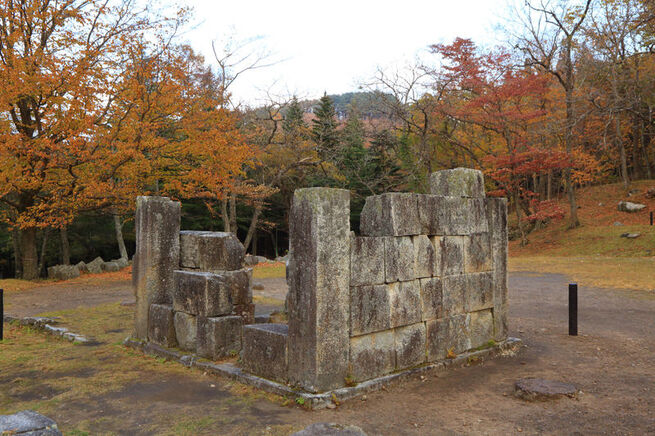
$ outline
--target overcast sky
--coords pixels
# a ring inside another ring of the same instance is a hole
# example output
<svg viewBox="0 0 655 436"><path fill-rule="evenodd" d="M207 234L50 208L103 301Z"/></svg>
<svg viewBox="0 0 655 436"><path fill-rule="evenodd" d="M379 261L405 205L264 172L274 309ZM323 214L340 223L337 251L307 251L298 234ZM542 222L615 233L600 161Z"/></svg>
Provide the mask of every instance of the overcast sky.
<svg viewBox="0 0 655 436"><path fill-rule="evenodd" d="M232 93L238 100L254 104L271 88L276 94L293 93L302 98L317 98L325 91L334 94L356 90L359 83L373 75L377 67L391 67L410 62L417 56L426 56L426 46L433 43L448 43L457 36L469 38L482 45L493 45L497 43L494 30L506 0L334 0L321 2L308 0L234 0L230 1L186 0L195 10L193 28L183 36L194 48L204 54L209 62L213 61L211 41L215 39L220 46L231 33L238 39L260 37L257 46L265 48L278 63L274 66L245 74L235 82Z"/></svg>

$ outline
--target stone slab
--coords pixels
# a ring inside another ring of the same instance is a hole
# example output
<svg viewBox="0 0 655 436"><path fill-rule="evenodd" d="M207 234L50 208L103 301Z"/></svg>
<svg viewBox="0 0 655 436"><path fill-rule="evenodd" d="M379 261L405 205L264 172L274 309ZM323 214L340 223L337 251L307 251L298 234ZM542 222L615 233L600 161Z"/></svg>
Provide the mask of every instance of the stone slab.
<svg viewBox="0 0 655 436"><path fill-rule="evenodd" d="M468 276L463 275L458 275L454 276L445 276L442 280L442 292L443 316L447 317L464 313L467 299L467 291L469 284Z"/></svg>
<svg viewBox="0 0 655 436"><path fill-rule="evenodd" d="M406 236L402 237L384 237L384 249L385 281L388 283L399 281L407 281L416 279L415 262L415 252L413 243L411 237Z"/></svg>
<svg viewBox="0 0 655 436"><path fill-rule="evenodd" d="M440 237L434 237L431 238L425 235L420 235L412 237L412 242L414 249L414 264L415 278L425 278L442 275L440 267L441 263L440 251Z"/></svg>
<svg viewBox="0 0 655 436"><path fill-rule="evenodd" d="M350 280L350 286L373 285L385 283L384 248L384 239L380 237L363 237L351 236L351 240L350 263L351 267Z"/></svg>
<svg viewBox="0 0 655 436"><path fill-rule="evenodd" d="M197 327L197 318L196 316L181 312L175 312L174 317L174 324L177 342L180 349L187 351L196 351Z"/></svg>
<svg viewBox="0 0 655 436"><path fill-rule="evenodd" d="M419 217L417 194L409 193L386 193L384 194L367 197L360 216L360 231L363 236L405 236L418 235L422 233L422 226Z"/></svg>
<svg viewBox="0 0 655 436"><path fill-rule="evenodd" d="M134 257L132 275L136 298L135 311L135 335L141 339L146 339L148 331L148 316L151 304L171 304L173 291L175 287L174 278L174 270L179 268L179 236L181 207L179 202L175 202L165 197L156 197L138 196L137 200L135 221L136 241L136 252Z"/></svg>
<svg viewBox="0 0 655 436"><path fill-rule="evenodd" d="M395 368L395 349L394 334L392 330L387 330L379 332L351 338L350 343L350 366L349 375L354 381L359 382L377 377L393 372Z"/></svg>
<svg viewBox="0 0 655 436"><path fill-rule="evenodd" d="M244 370L248 371L262 377L282 382L286 382L288 378L287 370L288 366L288 326L284 324L267 324L244 325L243 334L243 347L241 358Z"/></svg>
<svg viewBox="0 0 655 436"><path fill-rule="evenodd" d="M422 321L425 321L440 318L443 316L443 284L441 278L427 278L420 280L420 287L422 311Z"/></svg>
<svg viewBox="0 0 655 436"><path fill-rule="evenodd" d="M507 200L504 198L488 198L485 200L489 226L489 230L491 245L492 264L494 277L493 299L494 303L494 340L501 341L508 337L507 319L508 307L507 278L507 256L508 252L507 248L508 240L507 217Z"/></svg>
<svg viewBox="0 0 655 436"><path fill-rule="evenodd" d="M290 253L288 266L289 360L289 377L291 383L312 392L319 392L342 386L348 371L350 304L350 192L346 190L323 188L306 188L295 191L289 222Z"/></svg>
<svg viewBox="0 0 655 436"><path fill-rule="evenodd" d="M437 195L459 197L472 197L474 198L485 197L484 178L482 171L466 168L457 168L434 172L430 176L430 188L431 194Z"/></svg>
<svg viewBox="0 0 655 436"><path fill-rule="evenodd" d="M426 322L427 350L427 361L433 362L445 359L451 351L457 355L465 352L470 349L469 314L462 314Z"/></svg>
<svg viewBox="0 0 655 436"><path fill-rule="evenodd" d="M470 347L475 348L487 346L494 337L494 327L492 309L488 309L470 313L469 325L470 331Z"/></svg>
<svg viewBox="0 0 655 436"><path fill-rule="evenodd" d="M350 320L351 336L355 336L388 329L391 328L391 303L389 289L388 285L373 285L371 286L365 286L351 287L350 308L351 319Z"/></svg>
<svg viewBox="0 0 655 436"><path fill-rule="evenodd" d="M474 273L467 275L468 280L468 284L465 297L465 312L472 312L494 307L493 295L494 285L494 276L493 272L485 272L481 273Z"/></svg>
<svg viewBox="0 0 655 436"><path fill-rule="evenodd" d="M236 270L242 268L245 256L245 249L235 234L227 232L193 231L186 230L179 232L181 252L180 259L180 266L184 268L196 268L205 271L225 271Z"/></svg>
<svg viewBox="0 0 655 436"><path fill-rule="evenodd" d="M241 351L242 345L242 333L243 321L241 317L237 316L224 316L220 317L197 317L197 354L202 357L215 360L223 357L236 356Z"/></svg>
<svg viewBox="0 0 655 436"><path fill-rule="evenodd" d="M292 436L366 436L366 433L359 427L353 425L349 425L334 423L314 423L299 431L292 434Z"/></svg>
<svg viewBox="0 0 655 436"><path fill-rule="evenodd" d="M175 290L173 296L173 306L175 311L188 313L188 314L206 317L211 317L232 314L233 306L229 287L225 276L207 272L201 272L181 270L175 270Z"/></svg>
<svg viewBox="0 0 655 436"><path fill-rule="evenodd" d="M465 239L465 272L472 273L490 271L493 269L493 262L491 250L491 239L489 233L485 232L486 233L474 233Z"/></svg>
<svg viewBox="0 0 655 436"><path fill-rule="evenodd" d="M440 247L439 249L441 257L441 267L443 276L450 276L464 273L465 253L465 237L461 236L444 236L439 239Z"/></svg>
<svg viewBox="0 0 655 436"><path fill-rule="evenodd" d="M426 362L426 324L421 322L416 324L394 329L394 338L396 358L396 369L403 369L420 365Z"/></svg>
<svg viewBox="0 0 655 436"><path fill-rule="evenodd" d="M556 399L564 397L573 398L577 396L578 389L572 384L559 381L550 380L535 378L524 378L515 382L515 395L520 398L530 401L543 401Z"/></svg>
<svg viewBox="0 0 655 436"><path fill-rule="evenodd" d="M0 434L6 435L54 436L62 436L55 421L45 416L31 410L24 410L14 414L8 415L0 415Z"/></svg>
<svg viewBox="0 0 655 436"><path fill-rule="evenodd" d="M422 312L420 288L420 283L417 279L412 281L392 283L388 285L389 293L389 298L391 309L391 326L394 328L416 323L421 321Z"/></svg>
<svg viewBox="0 0 655 436"><path fill-rule="evenodd" d="M171 305L153 304L150 306L149 317L149 323L148 336L149 340L166 347L174 347L177 345L175 328L174 323L174 313Z"/></svg>

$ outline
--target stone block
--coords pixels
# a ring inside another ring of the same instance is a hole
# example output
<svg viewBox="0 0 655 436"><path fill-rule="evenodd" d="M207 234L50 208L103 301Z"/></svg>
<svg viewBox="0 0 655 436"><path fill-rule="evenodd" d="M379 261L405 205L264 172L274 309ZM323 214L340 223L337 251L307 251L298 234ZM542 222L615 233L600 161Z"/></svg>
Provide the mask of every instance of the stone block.
<svg viewBox="0 0 655 436"><path fill-rule="evenodd" d="M469 323L470 333L470 348L477 348L487 344L494 338L494 324L492 310L488 309L470 313L470 319Z"/></svg>
<svg viewBox="0 0 655 436"><path fill-rule="evenodd" d="M384 248L384 238L376 237L359 237L353 236L351 239L350 264L350 286L373 285L381 284L385 283Z"/></svg>
<svg viewBox="0 0 655 436"><path fill-rule="evenodd" d="M243 320L243 324L255 324L255 304L250 303L248 304L244 304L234 305L233 314L240 316Z"/></svg>
<svg viewBox="0 0 655 436"><path fill-rule="evenodd" d="M469 218L468 233L481 233L488 232L489 228L486 209L486 198L474 198L468 200L470 211Z"/></svg>
<svg viewBox="0 0 655 436"><path fill-rule="evenodd" d="M466 168L457 168L434 172L430 176L430 188L431 194L437 195L457 197L470 197L474 198L485 197L484 178L482 171Z"/></svg>
<svg viewBox="0 0 655 436"><path fill-rule="evenodd" d="M465 239L465 272L470 273L488 271L492 271L492 263L490 237L489 233L474 233Z"/></svg>
<svg viewBox="0 0 655 436"><path fill-rule="evenodd" d="M232 304L237 305L247 305L252 303L252 268L248 268L232 271L224 271L220 273L224 285L229 291L229 293Z"/></svg>
<svg viewBox="0 0 655 436"><path fill-rule="evenodd" d="M445 359L450 351L456 354L460 354L470 349L469 314L461 314L445 318L435 320L427 321L426 325L427 331L427 361L433 362Z"/></svg>
<svg viewBox="0 0 655 436"><path fill-rule="evenodd" d="M467 291L469 284L468 277L464 275L458 275L456 276L446 276L442 278L442 290L443 312L443 316L448 317L455 315L464 313L465 309L467 295Z"/></svg>
<svg viewBox="0 0 655 436"><path fill-rule="evenodd" d="M465 299L465 312L472 312L494 307L493 295L494 285L494 276L493 272L484 272L482 273L473 273L468 275L468 284Z"/></svg>
<svg viewBox="0 0 655 436"><path fill-rule="evenodd" d="M175 312L174 317L174 324L177 342L180 349L195 352L196 350L197 326L197 316L191 315L181 312Z"/></svg>
<svg viewBox="0 0 655 436"><path fill-rule="evenodd" d="M439 220L440 229L432 234L451 235L466 235L488 231L488 226L486 213L484 199L478 198L443 197L439 202L441 206L440 210L441 216Z"/></svg>
<svg viewBox="0 0 655 436"><path fill-rule="evenodd" d="M442 196L428 195L423 195L417 194L417 200L419 215L419 219L421 226L421 233L428 235L442 235L446 234L449 210L447 209L446 198Z"/></svg>
<svg viewBox="0 0 655 436"><path fill-rule="evenodd" d="M287 270L289 289L288 299L289 331L289 377L292 384L311 392L317 392L342 387L348 371L350 342L350 272L350 192L346 190L323 188L308 188L295 191L289 219L290 256Z"/></svg>
<svg viewBox="0 0 655 436"><path fill-rule="evenodd" d="M408 368L426 363L426 326L423 322L394 329L394 344L396 355L396 369L403 369Z"/></svg>
<svg viewBox="0 0 655 436"><path fill-rule="evenodd" d="M285 382L288 378L287 369L287 362L288 326L284 324L271 324L267 323L244 326L243 333L243 348L241 356L242 363L245 370L262 377L281 382Z"/></svg>
<svg viewBox="0 0 655 436"><path fill-rule="evenodd" d="M245 254L245 249L234 233L224 232L194 231L180 231L180 266L184 268L194 268L206 271L228 271L240 269L243 265Z"/></svg>
<svg viewBox="0 0 655 436"><path fill-rule="evenodd" d="M494 304L493 312L494 332L494 339L498 342L505 341L508 337L508 326L507 322L508 316L507 304L499 305Z"/></svg>
<svg viewBox="0 0 655 436"><path fill-rule="evenodd" d="M389 298L391 309L391 327L398 327L416 323L421 321L422 311L420 289L420 282L416 280L405 282L399 282L387 285L389 290Z"/></svg>
<svg viewBox="0 0 655 436"><path fill-rule="evenodd" d="M98 274L102 272L102 264L105 264L104 260L100 257L96 257L94 260L86 264L86 269L88 273L94 274Z"/></svg>
<svg viewBox="0 0 655 436"><path fill-rule="evenodd" d="M57 266L48 267L47 270L49 279L60 280L68 280L74 278L80 277L80 268L76 265L55 265Z"/></svg>
<svg viewBox="0 0 655 436"><path fill-rule="evenodd" d="M237 316L225 316L221 317L197 317L197 355L210 359L218 359L224 357L235 356L241 351L242 345L242 335L243 321L241 317Z"/></svg>
<svg viewBox="0 0 655 436"><path fill-rule="evenodd" d="M174 323L174 313L171 305L154 304L150 305L148 321L149 319L148 338L150 341L166 347L174 347L177 345L175 328Z"/></svg>
<svg viewBox="0 0 655 436"><path fill-rule="evenodd" d="M443 286L441 278L427 278L420 280L421 301L422 307L422 320L425 321L443 317L443 300L442 296Z"/></svg>
<svg viewBox="0 0 655 436"><path fill-rule="evenodd" d="M137 200L135 221L136 241L136 253L134 257L132 276L136 299L135 310L135 336L140 339L147 339L148 325L148 315L151 304L172 304L172 295L175 288L174 271L179 268L179 240L180 218L180 203L172 201L164 197L154 197L138 196Z"/></svg>
<svg viewBox="0 0 655 436"><path fill-rule="evenodd" d="M412 241L414 248L415 278L424 278L438 276L441 274L440 269L441 260L440 255L440 244L439 237L434 237L430 238L426 235L412 236ZM434 245L435 241L438 245Z"/></svg>
<svg viewBox="0 0 655 436"><path fill-rule="evenodd" d="M225 276L207 272L203 272L175 270L175 290L173 298L173 306L175 311L188 313L188 314L206 317L211 317L231 314L233 308L229 286Z"/></svg>
<svg viewBox="0 0 655 436"><path fill-rule="evenodd" d="M504 198L486 198L486 207L489 226L489 231L491 242L491 251L493 271L494 276L493 279L494 285L493 292L494 310L493 308L494 324L494 339L498 341L502 341L506 339L508 334L507 325L507 307L508 303L507 286L507 241L508 237L507 226L507 200Z"/></svg>
<svg viewBox="0 0 655 436"><path fill-rule="evenodd" d="M393 372L395 368L395 351L394 334L392 330L389 330L361 336L350 338L350 375L355 381L359 382L381 376Z"/></svg>
<svg viewBox="0 0 655 436"><path fill-rule="evenodd" d="M121 267L119 263L115 261L107 261L109 262L104 262L101 266L103 272L115 272L120 271Z"/></svg>
<svg viewBox="0 0 655 436"><path fill-rule="evenodd" d="M391 328L391 305L389 289L389 285L366 285L368 286L351 287L350 308L351 318L350 322L351 330L351 336L355 336Z"/></svg>
<svg viewBox="0 0 655 436"><path fill-rule="evenodd" d="M456 275L464 273L465 255L465 237L461 236L444 236L439 239L441 260L440 262L443 276Z"/></svg>
<svg viewBox="0 0 655 436"><path fill-rule="evenodd" d="M409 193L386 193L384 194L367 197L360 218L360 231L363 236L403 236L418 235L422 233L422 228L419 216L417 198L417 194Z"/></svg>
<svg viewBox="0 0 655 436"><path fill-rule="evenodd" d="M15 436L21 435L26 436L61 436L62 434L55 421L45 416L31 410L25 410L9 415L0 415L0 435Z"/></svg>
<svg viewBox="0 0 655 436"><path fill-rule="evenodd" d="M88 273L89 271L87 266L85 262L83 261L81 261L76 264L76 265L80 272L81 273Z"/></svg>
<svg viewBox="0 0 655 436"><path fill-rule="evenodd" d="M415 252L413 243L411 237L406 236L404 237L388 237L384 238L384 242L385 250L384 249L385 281L388 283L399 281L406 281L416 279L415 262Z"/></svg>

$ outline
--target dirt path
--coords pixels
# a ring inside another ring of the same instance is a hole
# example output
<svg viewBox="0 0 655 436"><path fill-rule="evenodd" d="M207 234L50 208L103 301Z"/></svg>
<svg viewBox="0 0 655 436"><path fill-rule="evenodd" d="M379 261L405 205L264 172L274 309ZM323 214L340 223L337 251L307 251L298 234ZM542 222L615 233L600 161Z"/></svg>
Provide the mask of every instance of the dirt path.
<svg viewBox="0 0 655 436"><path fill-rule="evenodd" d="M67 405L56 419L73 420L96 417L107 401L143 406L125 408L119 419L105 419L99 431L115 431L122 435L129 422L147 426L161 411L185 409L198 416L227 413L224 428L196 434L267 434L268 425L286 425L294 429L315 422L329 421L359 425L370 435L429 434L655 434L655 339L655 293L587 288L580 288L580 337L567 336L567 277L555 274L538 275L526 273L515 273L510 275L510 335L522 338L525 346L516 357L495 359L481 364L415 379L367 396L366 401L359 399L346 402L335 410L308 412L292 407L280 407L264 399L241 407L239 397L229 392L216 392L215 401L208 401L212 391L205 386L213 380L191 370L181 379L153 380L125 388L116 398L96 398L97 404ZM527 403L512 396L515 379L528 376L550 378L573 383L583 391L579 398L540 403ZM107 285L96 289L72 289L68 291L37 289L33 297L12 298L13 310L36 298L78 296L78 304L93 304L99 293L117 301L130 297L129 283ZM264 294L271 299L281 292L278 288Z"/></svg>

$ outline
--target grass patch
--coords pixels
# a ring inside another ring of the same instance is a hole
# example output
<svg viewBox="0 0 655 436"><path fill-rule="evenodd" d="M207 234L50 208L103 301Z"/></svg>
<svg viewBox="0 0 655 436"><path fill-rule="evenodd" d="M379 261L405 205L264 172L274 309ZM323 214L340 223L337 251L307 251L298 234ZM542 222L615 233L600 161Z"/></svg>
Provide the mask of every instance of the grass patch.
<svg viewBox="0 0 655 436"><path fill-rule="evenodd" d="M253 278L259 279L266 278L284 278L286 274L286 268L285 263L281 262L277 262L273 263L261 263L253 267Z"/></svg>
<svg viewBox="0 0 655 436"><path fill-rule="evenodd" d="M635 258L621 257L567 257L545 256L535 256L533 257L511 257L508 262L509 270L515 272L525 271L543 273L560 273L570 276L573 280L582 285L595 287L655 291L655 257L639 257Z"/></svg>
<svg viewBox="0 0 655 436"><path fill-rule="evenodd" d="M253 298L253 302L256 304L270 306L283 306L285 302L282 300L270 297L259 295L254 295Z"/></svg>

